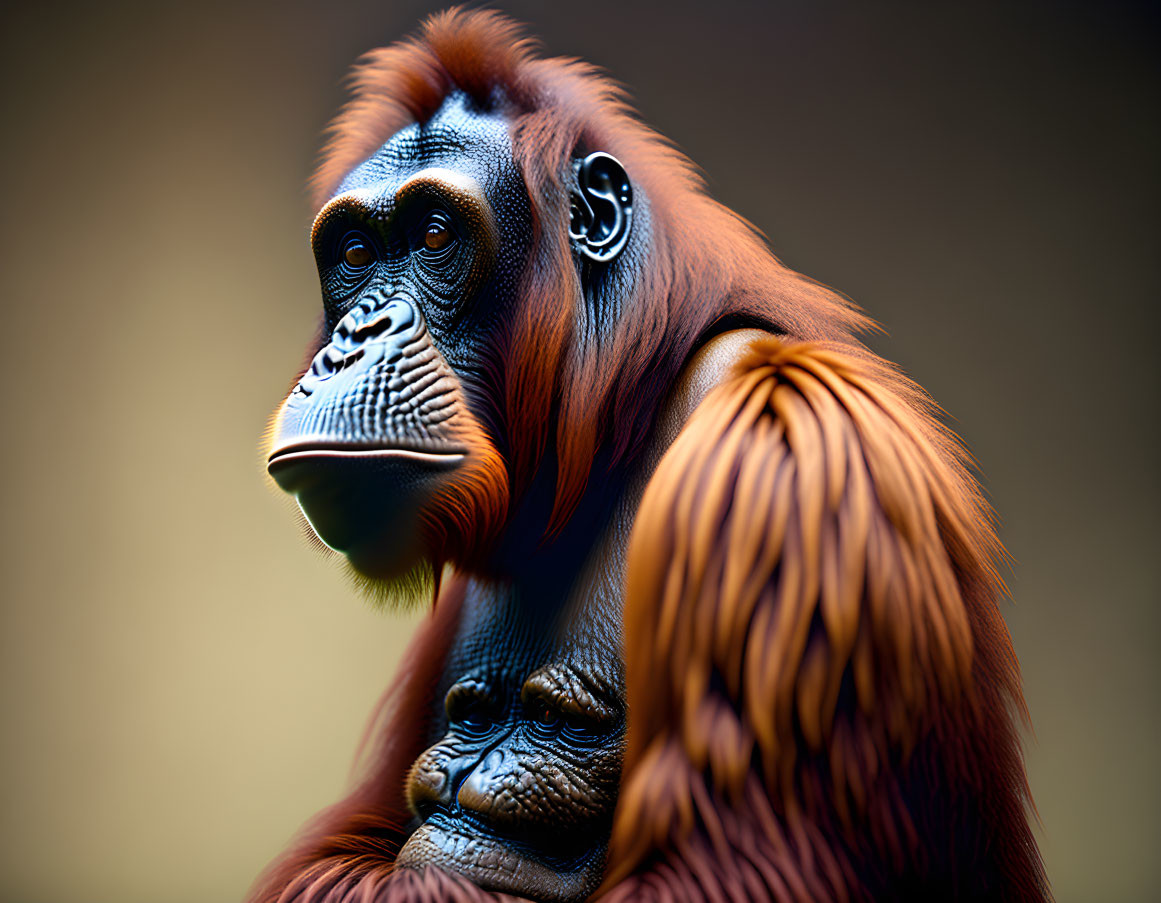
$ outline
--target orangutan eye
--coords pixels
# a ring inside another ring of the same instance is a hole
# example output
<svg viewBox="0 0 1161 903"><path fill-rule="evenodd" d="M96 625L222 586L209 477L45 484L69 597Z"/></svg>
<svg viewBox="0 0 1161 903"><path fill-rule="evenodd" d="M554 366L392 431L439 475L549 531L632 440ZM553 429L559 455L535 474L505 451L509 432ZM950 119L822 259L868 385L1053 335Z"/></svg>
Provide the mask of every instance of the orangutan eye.
<svg viewBox="0 0 1161 903"><path fill-rule="evenodd" d="M429 215L424 225L422 238L423 246L422 250L429 259L442 260L446 258L454 245L456 237L451 225L449 217L441 211L436 211Z"/></svg>
<svg viewBox="0 0 1161 903"><path fill-rule="evenodd" d="M424 242L427 249L433 251L437 251L442 250L452 239L449 231L442 223L434 222L429 224L426 230Z"/></svg>
<svg viewBox="0 0 1161 903"><path fill-rule="evenodd" d="M481 708L473 708L461 715L457 720L464 733L477 736L489 733L493 726L493 720L489 713Z"/></svg>
<svg viewBox="0 0 1161 903"><path fill-rule="evenodd" d="M343 243L342 256L345 264L352 269L359 270L366 268L372 261L372 253L368 242L363 236L355 234L348 237Z"/></svg>
<svg viewBox="0 0 1161 903"><path fill-rule="evenodd" d="M554 732L560 725L560 714L542 700L536 700L527 709L527 715L534 728L542 732Z"/></svg>
<svg viewBox="0 0 1161 903"><path fill-rule="evenodd" d="M450 688L445 701L445 707L449 721L459 733L468 738L477 738L487 735L495 729L497 717L493 694L485 683L471 678L465 678L455 684Z"/></svg>
<svg viewBox="0 0 1161 903"><path fill-rule="evenodd" d="M572 712L565 712L563 718L565 727L570 730L579 734L590 733L596 733L596 725L591 719Z"/></svg>

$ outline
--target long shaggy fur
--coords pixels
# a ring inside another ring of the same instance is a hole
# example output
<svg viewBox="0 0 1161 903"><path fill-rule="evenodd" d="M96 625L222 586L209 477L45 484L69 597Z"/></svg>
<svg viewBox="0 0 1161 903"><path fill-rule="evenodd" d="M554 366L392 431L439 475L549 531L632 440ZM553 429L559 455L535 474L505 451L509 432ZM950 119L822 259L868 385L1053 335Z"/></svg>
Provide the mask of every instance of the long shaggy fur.
<svg viewBox="0 0 1161 903"><path fill-rule="evenodd" d="M674 879L702 899L853 900L942 899L1044 900L1047 893L1039 857L1027 823L1028 796L1011 711L1021 711L1017 665L995 602L1002 588L992 564L999 550L983 502L967 474L955 438L889 388L898 378L881 365L827 348L770 340L756 343L732 379L706 398L660 464L642 500L630 545L625 610L629 742L606 883L610 899L662 899Z"/></svg>
<svg viewBox="0 0 1161 903"><path fill-rule="evenodd" d="M621 90L583 62L537 58L534 45L515 24L497 12L452 10L427 19L416 38L368 53L352 73L353 98L334 121L313 184L316 202L323 203L346 174L406 125L430 119L450 92L463 91L484 108L500 108L510 117L515 156L532 204L533 243L521 290L522 302L500 352L506 366L498 409L507 411L501 445L507 450L513 496L526 487L550 447L558 460L557 501L549 532L563 525L584 491L598 447L608 445L613 466L640 452L653 425L656 408L694 347L715 322L727 319L777 324L799 338L845 340L871 324L840 296L778 263L755 228L709 197L692 163L638 119ZM565 180L571 158L586 148L616 155L649 205L650 249L634 274L611 279L605 296L585 299L567 240L569 201Z"/></svg>
<svg viewBox="0 0 1161 903"><path fill-rule="evenodd" d="M999 553L979 491L965 469L958 442L938 426L921 391L865 350L853 336L872 324L841 296L780 264L753 227L708 197L690 161L638 120L619 89L581 62L542 58L514 24L495 12L454 10L427 19L416 37L365 56L352 76L354 97L334 122L313 186L320 204L348 172L403 127L429 118L454 90L509 116L515 153L531 202L533 237L519 306L500 345L493 409L505 412L492 473L449 502L465 561L482 552L490 518L475 510L504 487L514 501L550 454L557 462L556 501L547 534L564 524L588 485L594 459L629 465L646 447L662 403L690 355L717 329L754 324L826 347L761 342L733 379L700 405L649 485L633 536L626 606L629 747L603 891L613 900L839 900L927 898L1046 900L1044 876L1026 821L1027 792L1012 718L1020 709L1017 667L996 603L1002 591L991 564ZM425 631L401 672L400 703L378 728L384 739L369 776L346 801L327 811L260 883L249 903L377 903L399 899L483 899L487 896L439 873L391 876L395 852L405 837L404 775L423 742L434 684L453 623ZM647 216L650 247L622 273L623 257L586 297L567 243L569 160L591 150L608 151L626 166ZM456 609L441 598L435 618Z"/></svg>

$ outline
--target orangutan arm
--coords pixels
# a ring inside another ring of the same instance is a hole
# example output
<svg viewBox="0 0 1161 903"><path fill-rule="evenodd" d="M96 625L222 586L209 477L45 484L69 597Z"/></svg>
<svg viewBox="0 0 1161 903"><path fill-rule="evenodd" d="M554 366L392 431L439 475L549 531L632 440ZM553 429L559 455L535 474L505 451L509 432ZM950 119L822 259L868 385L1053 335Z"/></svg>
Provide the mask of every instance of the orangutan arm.
<svg viewBox="0 0 1161 903"><path fill-rule="evenodd" d="M813 900L933 898L1045 899L1044 876L1025 821L1026 792L1011 712L1020 705L1014 657L994 600L1002 589L991 563L999 550L978 491L965 470L957 440L935 423L916 388L885 366L843 351L770 339L753 342L731 377L703 400L657 468L642 500L629 548L625 616L629 742L605 885L610 899L760 899Z"/></svg>

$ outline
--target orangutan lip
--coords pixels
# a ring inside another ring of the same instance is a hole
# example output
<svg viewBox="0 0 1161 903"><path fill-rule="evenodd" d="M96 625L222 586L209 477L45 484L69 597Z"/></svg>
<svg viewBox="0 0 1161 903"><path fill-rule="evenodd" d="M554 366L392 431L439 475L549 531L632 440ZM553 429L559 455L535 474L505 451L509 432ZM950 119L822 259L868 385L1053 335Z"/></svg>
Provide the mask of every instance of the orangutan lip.
<svg viewBox="0 0 1161 903"><path fill-rule="evenodd" d="M364 459L405 460L429 464L446 465L458 463L466 457L466 452L458 449L442 451L382 447L366 448L346 448L331 446L314 446L299 444L275 451L268 457L267 469L296 461L325 459L338 460Z"/></svg>
<svg viewBox="0 0 1161 903"><path fill-rule="evenodd" d="M462 827L447 821L438 813L422 824L411 836L400 851L395 866L405 868L421 868L435 866L461 875L485 890L527 896L533 888L538 889L537 898L549 901L586 898L598 883L603 859L589 850L577 859L565 862L486 831L465 831Z"/></svg>
<svg viewBox="0 0 1161 903"><path fill-rule="evenodd" d="M454 814L447 808L439 807L429 817L419 824L416 832L424 828L450 835L458 836L476 843L490 844L517 858L532 856L560 871L572 871L583 865L592 855L591 847L585 846L578 854L564 855L494 830L481 820L469 816L462 812Z"/></svg>

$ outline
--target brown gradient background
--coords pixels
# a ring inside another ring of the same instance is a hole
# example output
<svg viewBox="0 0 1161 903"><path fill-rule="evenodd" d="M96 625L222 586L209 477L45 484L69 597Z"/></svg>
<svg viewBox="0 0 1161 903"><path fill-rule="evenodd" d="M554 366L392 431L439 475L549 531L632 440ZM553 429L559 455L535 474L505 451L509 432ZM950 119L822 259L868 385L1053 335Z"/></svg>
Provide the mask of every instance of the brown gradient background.
<svg viewBox="0 0 1161 903"><path fill-rule="evenodd" d="M2 903L168 903L236 900L306 816L340 795L365 717L391 673L415 617L374 613L299 535L289 505L265 484L256 444L267 414L280 399L313 326L318 293L306 239L311 213L303 189L322 128L344 97L339 82L357 53L405 33L433 5L409 2L25 5L3 12L3 376L0 889ZM787 263L847 292L889 330L872 345L907 368L947 408L977 456L1014 560L1007 616L1022 663L1034 728L1027 755L1047 865L1060 902L1156 900L1160 883L1159 593L1158 376L1160 90L1156 14L1131 5L774 3L639 4L621 0L544 4L523 0L503 6L532 24L552 52L588 57L629 85L645 117L705 167L714 194L762 227Z"/></svg>

